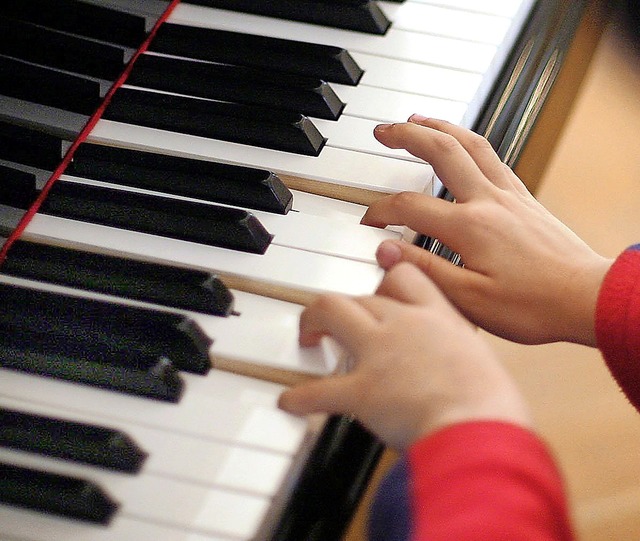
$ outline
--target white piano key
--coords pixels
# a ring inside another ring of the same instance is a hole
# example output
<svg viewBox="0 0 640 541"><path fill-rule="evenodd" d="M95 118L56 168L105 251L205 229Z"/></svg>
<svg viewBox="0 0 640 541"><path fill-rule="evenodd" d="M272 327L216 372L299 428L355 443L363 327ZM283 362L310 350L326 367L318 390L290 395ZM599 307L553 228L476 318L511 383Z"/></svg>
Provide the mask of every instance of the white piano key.
<svg viewBox="0 0 640 541"><path fill-rule="evenodd" d="M403 149L391 149L378 142L373 135L374 129L379 122L372 120L345 115L341 115L338 120L331 120L312 118L313 122L327 140L327 145L338 148L371 154L419 162L420 160Z"/></svg>
<svg viewBox="0 0 640 541"><path fill-rule="evenodd" d="M251 209L245 209L255 215L266 229L274 236L271 244L284 247L376 264L375 252L381 242L388 239L397 239L400 235L393 231L357 224L347 224L322 216L297 212L290 212L284 215ZM154 192L66 175L61 175L60 180L105 187L114 187L120 190L140 193L164 195ZM174 199L196 201L206 205L211 203L178 196L167 195ZM218 204L229 208L232 205Z"/></svg>
<svg viewBox="0 0 640 541"><path fill-rule="evenodd" d="M63 408L68 411L90 414L100 418L111 419L115 422L128 422L177 433L205 440L252 448L290 456L295 455L310 437L308 420L289 415L277 408L277 399L285 387L280 385L221 371L213 370L205 377L184 373L185 387L184 395L177 404L148 399L51 378L41 377L6 369L0 369L0 395L28 401L34 404Z"/></svg>
<svg viewBox="0 0 640 541"><path fill-rule="evenodd" d="M320 216L324 216L328 218L347 221L351 223L360 223L361 220L368 207L360 204L335 199L328 197L295 190L291 190L293 197L293 210L307 214Z"/></svg>
<svg viewBox="0 0 640 541"><path fill-rule="evenodd" d="M353 52L352 55L355 60L365 72L359 84L400 91L412 94L419 94L432 97L449 99L468 103L472 100L483 78L481 74L453 70L436 66L418 64L413 62L386 58L365 53Z"/></svg>
<svg viewBox="0 0 640 541"><path fill-rule="evenodd" d="M511 19L505 16L493 15L440 6L414 1L409 1L395 5L385 4L383 9L391 21L394 28L471 41L480 44L487 44L500 45L507 33L511 23Z"/></svg>
<svg viewBox="0 0 640 541"><path fill-rule="evenodd" d="M293 473L293 461L302 461L306 456L305 447L294 457L237 446L208 441L134 423L120 422L82 412L70 412L60 407L36 405L28 401L0 397L0 407L62 420L101 426L121 431L134 440L136 444L148 454L141 470L148 474L175 479L197 485L217 487L271 498L275 497L288 484L287 477Z"/></svg>
<svg viewBox="0 0 640 541"><path fill-rule="evenodd" d="M427 96L420 94L411 94L394 90L373 87L364 85L352 86L333 83L331 85L335 92L346 105L343 114L345 115L371 119L378 123L403 122L413 113L419 113L436 118L440 118L456 124L464 123L467 106L465 102Z"/></svg>
<svg viewBox="0 0 640 541"><path fill-rule="evenodd" d="M252 539L266 519L271 501L267 498L239 493L233 491L195 485L140 472L136 475L103 470L62 460L36 456L11 450L0 448L0 461L9 464L93 481L120 505L116 513L130 517L211 535L221 535L244 540Z"/></svg>
<svg viewBox="0 0 640 541"><path fill-rule="evenodd" d="M355 224L359 224L368 208L368 206L309 193L291 190L294 196L293 209L306 214L321 216L335 220L345 221ZM403 226L387 226L386 230L393 232L399 237L411 242L415 236L415 232ZM434 176L434 182L439 180Z"/></svg>
<svg viewBox="0 0 640 541"><path fill-rule="evenodd" d="M391 231L360 225L341 224L325 218L292 212L285 216L256 211L254 213L267 229L274 235L273 244L280 246L310 251L316 253L356 260L376 265L375 253L376 249L383 240L400 238L398 234Z"/></svg>
<svg viewBox="0 0 640 541"><path fill-rule="evenodd" d="M262 255L241 252L83 222L81 227L73 220L38 214L32 220L23 233L24 239L78 248L86 250L187 267L264 284L311 295L329 292L358 295L366 295L374 292L384 273L377 265L273 245Z"/></svg>
<svg viewBox="0 0 640 541"><path fill-rule="evenodd" d="M333 28L230 11L193 5L182 2L172 13L168 22L181 24L292 40L341 47L352 53L358 52L461 70L482 73L486 70L495 52L495 43L471 43L465 39L412 31L393 25L384 36ZM476 15L484 22L484 15Z"/></svg>
<svg viewBox="0 0 640 541"><path fill-rule="evenodd" d="M233 541L232 537L216 535L208 535L139 520L120 515L115 517L108 527L53 516L37 512L0 505L0 524L2 524L3 535L9 536L9 541L145 541L149 540L160 541Z"/></svg>
<svg viewBox="0 0 640 541"><path fill-rule="evenodd" d="M426 192L430 189L434 170L427 164L326 147L318 157L312 157L224 142L205 138L104 120L100 120L89 134L88 141L188 157L212 160L273 170L278 174L382 193L395 193L401 191Z"/></svg>
<svg viewBox="0 0 640 541"><path fill-rule="evenodd" d="M284 373L271 376L284 381L310 376L326 376L343 370L344 354L331 340L325 339L319 346L311 348L301 348L298 342L299 320L303 307L299 305L238 291L232 290L235 300L234 309L240 315L234 315L224 318L193 313L190 315L198 324L203 331L214 340L210 350L214 365L234 366L237 371L265 373L269 370L276 370Z"/></svg>
<svg viewBox="0 0 640 541"><path fill-rule="evenodd" d="M532 0L486 0L482 2L475 0L408 0L409 2L426 4L448 8L464 10L472 12L514 18L523 5L529 6L533 3ZM385 0L377 0L383 10L388 16L393 14L393 10L399 8L398 3Z"/></svg>

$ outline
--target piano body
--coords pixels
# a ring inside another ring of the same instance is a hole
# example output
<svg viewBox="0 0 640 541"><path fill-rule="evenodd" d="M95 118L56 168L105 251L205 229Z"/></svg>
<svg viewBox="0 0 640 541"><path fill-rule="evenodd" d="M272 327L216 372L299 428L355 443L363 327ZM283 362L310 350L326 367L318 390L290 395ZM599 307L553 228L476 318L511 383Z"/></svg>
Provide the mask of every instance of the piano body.
<svg viewBox="0 0 640 541"><path fill-rule="evenodd" d="M373 293L381 275L373 254L381 239L401 236L454 261L456 257L435 239L414 239L410 231L372 229L358 224L367 204L386 194L411 189L450 199L430 167L407 154L382 148L370 135L376 123L402 121L415 111L459 123L486 135L506 162L516 167L544 114L581 22L592 16L588 2L513 0L416 0L371 2L356 0L243 1L85 0L4 0L0 23L0 233L6 237L0 259L0 540L71 540L329 540L342 538L383 449L367 431L347 417L292 418L277 409L276 400L284 385L341 371L344 360L334 343L303 351L297 345L297 319L304 304L321 292Z"/></svg>

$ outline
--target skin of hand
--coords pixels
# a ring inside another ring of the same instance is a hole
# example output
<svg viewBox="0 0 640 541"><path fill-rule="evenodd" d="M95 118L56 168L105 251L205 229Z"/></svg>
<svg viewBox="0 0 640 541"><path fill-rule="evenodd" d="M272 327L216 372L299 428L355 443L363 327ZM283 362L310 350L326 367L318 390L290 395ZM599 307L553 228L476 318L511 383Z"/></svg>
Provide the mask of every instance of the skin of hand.
<svg viewBox="0 0 640 541"><path fill-rule="evenodd" d="M444 426L471 420L499 420L529 427L531 423L527 405L490 347L428 278L412 264L400 263L386 274L375 296L357 298L335 295L322 296L306 309L301 316L299 341L302 346L315 346L325 336L332 336L350 356L352 369L347 373L319 379L287 390L280 396L279 405L283 410L299 415L319 412L353 415L391 447L402 450L420 438Z"/></svg>
<svg viewBox="0 0 640 541"><path fill-rule="evenodd" d="M529 192L512 170L502 162L486 139L468 130L444 121L413 115L407 123L379 125L375 130L375 137L389 148L402 148L431 164L439 178L456 199L454 203L424 194L405 192L386 197L370 205L361 222L371 226L404 225L417 232L438 239L460 255L464 266L459 267L421 248L402 241L384 241L377 251L378 262L386 271L401 261L412 262L431 278L463 315L475 324L501 337L527 344L567 341L595 346L594 321L598 291L612 260L601 257L541 205Z"/></svg>

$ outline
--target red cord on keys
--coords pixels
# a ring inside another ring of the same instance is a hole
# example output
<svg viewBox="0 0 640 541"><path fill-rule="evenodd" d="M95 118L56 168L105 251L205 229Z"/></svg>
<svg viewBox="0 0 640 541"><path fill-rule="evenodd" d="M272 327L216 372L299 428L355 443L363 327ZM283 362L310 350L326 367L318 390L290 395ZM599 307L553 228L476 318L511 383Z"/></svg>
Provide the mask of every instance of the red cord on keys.
<svg viewBox="0 0 640 541"><path fill-rule="evenodd" d="M113 95L118 88L124 84L130 73L137 58L147 50L149 45L155 36L160 25L164 23L171 13L180 2L180 0L173 0L158 20L142 45L134 55L121 75L110 88L100 106L93 114L63 158L61 162L46 183L36 200L24 215L5 243L0 252L0 267L4 261L12 244L20 237L46 198L53 185L64 172L71 160L76 149L87 137L95 125L101 118Z"/></svg>

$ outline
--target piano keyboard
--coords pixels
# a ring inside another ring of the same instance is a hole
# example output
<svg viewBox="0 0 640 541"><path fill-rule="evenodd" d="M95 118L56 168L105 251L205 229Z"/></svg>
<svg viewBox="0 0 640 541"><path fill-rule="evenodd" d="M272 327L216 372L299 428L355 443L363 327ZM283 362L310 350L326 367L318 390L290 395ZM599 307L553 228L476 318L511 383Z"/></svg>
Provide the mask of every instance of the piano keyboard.
<svg viewBox="0 0 640 541"><path fill-rule="evenodd" d="M145 405L146 400L80 386L2 370L0 402L4 408L115 428L123 431L149 453L140 472L133 475L8 449L0 450L0 462L90 480L101 486L118 504L118 509L108 525L115 530L105 535L104 526L87 524L63 525L61 521L34 514L22 523L15 520L2 520L4 534L34 539L43 534L50 539L68 539L76 527L84 539L133 539L129 533L119 538L123 523L137 522L136 531L152 533L164 525L171 540L182 530L201 534L203 539L253 539L257 531L270 532L268 510L277 516L292 489L288 479L295 478L314 441L313 424L287 416L275 408L275 401L281 390L281 386L216 371L205 378L197 376L187 380L187 390L179 405L157 403ZM53 523L60 522L61 528L48 529ZM137 539L151 538L146 534ZM6 518L10 511L3 509Z"/></svg>
<svg viewBox="0 0 640 541"><path fill-rule="evenodd" d="M477 129L498 113L511 119L514 72L522 78L518 55L532 57L531 33L547 35L577 8L522 0L419 0L335 3L331 0L301 0L295 14L287 10L287 2L128 0L58 0L55 11L46 0L5 0L0 27L0 234L10 238L0 255L0 297L13 312L0 317L0 534L10 541L158 539L169 541L340 539L381 447L366 431L348 418L293 418L277 409L276 400L285 385L342 371L345 359L332 341L306 350L297 345L297 326L302 307L320 293L371 294L383 276L375 261L375 249L384 238L414 239L411 230L380 230L359 224L368 204L386 194L409 190L439 195L442 188L431 167L403 151L385 149L371 135L377 123L403 121L415 111ZM515 121L523 114L521 104L512 104ZM113 461L136 462L125 471ZM127 77L112 86L129 63ZM32 217L20 222L36 201ZM152 30L144 51L137 51Z"/></svg>

